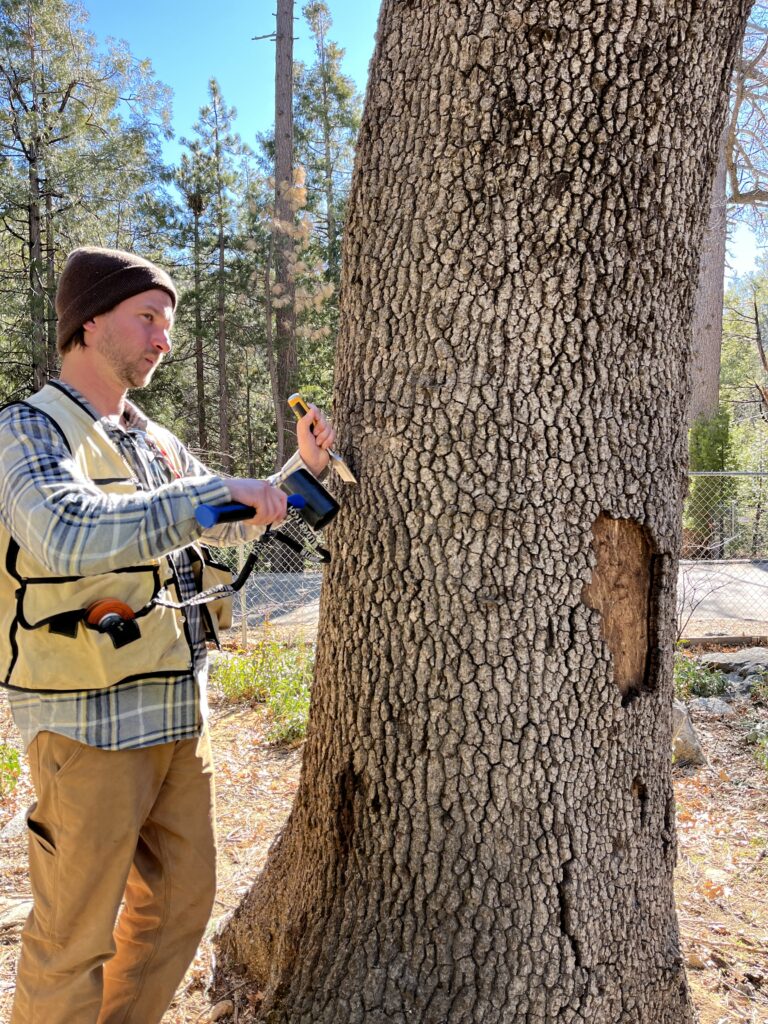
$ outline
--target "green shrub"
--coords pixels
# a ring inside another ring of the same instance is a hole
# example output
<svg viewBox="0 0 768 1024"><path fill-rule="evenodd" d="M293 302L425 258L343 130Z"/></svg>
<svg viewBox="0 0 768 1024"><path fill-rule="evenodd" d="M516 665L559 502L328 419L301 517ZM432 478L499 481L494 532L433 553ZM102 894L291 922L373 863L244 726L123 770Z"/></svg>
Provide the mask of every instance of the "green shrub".
<svg viewBox="0 0 768 1024"><path fill-rule="evenodd" d="M763 672L760 676L756 678L750 692L750 699L756 704L761 707L768 707L768 673Z"/></svg>
<svg viewBox="0 0 768 1024"><path fill-rule="evenodd" d="M310 689L312 677L312 662L306 670L299 668L295 677L286 675L276 679L273 687L269 692L266 703L273 722L267 733L267 738L274 743L289 743L303 738L306 733L310 704Z"/></svg>
<svg viewBox="0 0 768 1024"><path fill-rule="evenodd" d="M747 723L745 735L746 742L753 748L752 753L758 763L768 772L768 722L753 719Z"/></svg>
<svg viewBox="0 0 768 1024"><path fill-rule="evenodd" d="M17 749L4 742L0 742L0 798L4 798L12 793L16 786L21 771L20 758Z"/></svg>
<svg viewBox="0 0 768 1024"><path fill-rule="evenodd" d="M273 743L287 743L303 738L306 732L310 700L310 692L314 663L314 647L308 643L287 644L271 638L265 638L243 655L219 660L212 670L212 681L230 701L255 701L266 704L272 721L266 737Z"/></svg>
<svg viewBox="0 0 768 1024"><path fill-rule="evenodd" d="M266 698L266 693L256 669L256 662L245 655L237 655L218 659L213 666L211 672L211 681L223 694L228 700L236 702L245 702L249 701L264 702Z"/></svg>
<svg viewBox="0 0 768 1024"><path fill-rule="evenodd" d="M674 664L674 684L675 696L679 699L685 701L694 696L702 697L719 696L727 689L728 681L724 673L718 670L711 670L692 657L687 656L678 651L675 655Z"/></svg>

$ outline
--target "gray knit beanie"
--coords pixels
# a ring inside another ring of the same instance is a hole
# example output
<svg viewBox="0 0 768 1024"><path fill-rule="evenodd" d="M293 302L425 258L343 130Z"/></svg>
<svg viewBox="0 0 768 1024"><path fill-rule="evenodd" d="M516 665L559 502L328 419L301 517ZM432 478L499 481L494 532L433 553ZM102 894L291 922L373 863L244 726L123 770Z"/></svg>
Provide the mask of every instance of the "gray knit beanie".
<svg viewBox="0 0 768 1024"><path fill-rule="evenodd" d="M57 347L60 354L66 352L73 336L85 322L100 314L107 312L126 299L142 292L157 288L169 293L175 310L177 299L176 289L170 277L165 271L146 260L128 252L94 247L82 247L73 251L68 258L59 280L55 302L57 317Z"/></svg>

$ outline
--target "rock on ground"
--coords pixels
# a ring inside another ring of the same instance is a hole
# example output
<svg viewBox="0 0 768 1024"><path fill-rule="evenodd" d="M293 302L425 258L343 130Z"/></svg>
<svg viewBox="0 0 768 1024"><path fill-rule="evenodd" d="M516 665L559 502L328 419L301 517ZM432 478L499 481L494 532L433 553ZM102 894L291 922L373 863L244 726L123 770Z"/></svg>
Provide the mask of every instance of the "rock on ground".
<svg viewBox="0 0 768 1024"><path fill-rule="evenodd" d="M673 730L672 751L674 762L680 765L706 765L707 760L699 740L692 725L688 711L684 703L676 699L673 702Z"/></svg>
<svg viewBox="0 0 768 1024"><path fill-rule="evenodd" d="M701 712L708 715L725 716L733 716L737 713L730 704L718 697L698 697L693 699L689 702L689 706L697 711Z"/></svg>
<svg viewBox="0 0 768 1024"><path fill-rule="evenodd" d="M702 664L711 669L736 674L742 678L768 671L768 648L754 647L731 653L721 652L714 652L705 654L699 659Z"/></svg>

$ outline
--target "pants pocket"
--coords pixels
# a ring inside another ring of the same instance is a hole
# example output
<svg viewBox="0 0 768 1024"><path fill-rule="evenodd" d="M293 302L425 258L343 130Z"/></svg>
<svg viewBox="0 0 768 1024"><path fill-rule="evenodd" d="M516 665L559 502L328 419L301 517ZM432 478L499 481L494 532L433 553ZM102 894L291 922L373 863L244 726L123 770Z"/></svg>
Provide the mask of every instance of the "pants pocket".
<svg viewBox="0 0 768 1024"><path fill-rule="evenodd" d="M51 856L55 855L55 846L52 838L49 832L42 823L37 821L30 816L35 812L36 804L27 812L26 821L29 832L29 842L38 844L44 852Z"/></svg>
<svg viewBox="0 0 768 1024"><path fill-rule="evenodd" d="M59 779L78 761L87 747L78 741L56 733L48 733L47 751L49 762L48 769L52 778Z"/></svg>
<svg viewBox="0 0 768 1024"><path fill-rule="evenodd" d="M59 783L81 758L87 747L71 738L45 730L37 735L30 746L29 753L37 800L27 812L28 848L30 879L35 904L29 926L39 939L57 944L62 941L58 920L61 894L59 890L60 858L58 851L63 824L60 818Z"/></svg>
<svg viewBox="0 0 768 1024"><path fill-rule="evenodd" d="M26 928L40 940L55 941L54 931L55 923L55 899L57 868L56 851L51 835L43 825L32 817L37 805L33 805L27 815L28 839L28 850L30 881L34 899L34 903L32 915Z"/></svg>

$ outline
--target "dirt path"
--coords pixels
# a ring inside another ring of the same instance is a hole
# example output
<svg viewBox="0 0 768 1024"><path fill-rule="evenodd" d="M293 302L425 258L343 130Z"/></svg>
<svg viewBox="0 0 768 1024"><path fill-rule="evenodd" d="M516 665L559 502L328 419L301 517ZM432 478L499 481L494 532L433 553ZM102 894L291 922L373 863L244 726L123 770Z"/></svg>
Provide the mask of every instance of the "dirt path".
<svg viewBox="0 0 768 1024"><path fill-rule="evenodd" d="M767 722L768 714L745 702L732 719L694 719L710 763L704 770L676 772L675 784L678 806L679 861L676 882L678 911L688 972L702 1024L768 1024L768 770L759 764L746 737L757 716ZM228 707L214 696L212 734L217 765L220 884L212 931L217 919L235 906L264 862L270 844L287 816L299 780L301 749L283 750L268 747L264 737L267 722L261 707ZM18 825L5 832L0 853L0 1023L9 1021L20 924L29 902L24 829L20 816L32 797L26 770L11 798L0 802L0 830L15 818ZM211 1007L203 991L210 964L210 945L205 940L172 1006L164 1017L164 1024L203 1024ZM235 993L238 1024L251 1021L247 988ZM0 699L0 741L14 737L5 702Z"/></svg>

